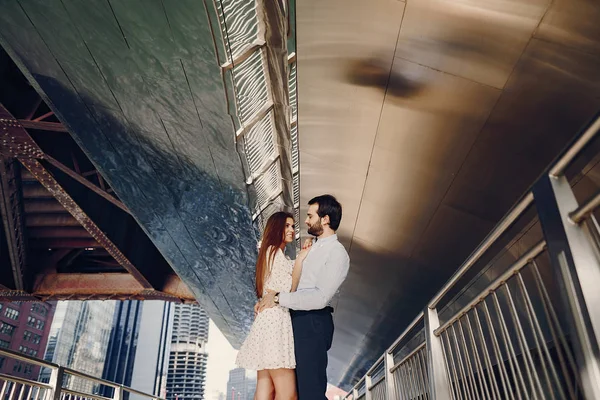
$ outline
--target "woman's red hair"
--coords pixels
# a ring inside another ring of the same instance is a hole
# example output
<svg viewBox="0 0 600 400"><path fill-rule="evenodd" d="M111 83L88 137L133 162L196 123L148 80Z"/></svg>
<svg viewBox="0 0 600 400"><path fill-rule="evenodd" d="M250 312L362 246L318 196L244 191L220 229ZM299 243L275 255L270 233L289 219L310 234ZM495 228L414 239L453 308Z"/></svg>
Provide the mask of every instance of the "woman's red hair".
<svg viewBox="0 0 600 400"><path fill-rule="evenodd" d="M281 248L284 243L284 236L287 218L293 218L291 213L283 212L277 212L270 216L268 220L262 237L262 241L257 260L256 267L256 293L258 298L262 298L265 281L270 272L268 266L272 264L278 248Z"/></svg>

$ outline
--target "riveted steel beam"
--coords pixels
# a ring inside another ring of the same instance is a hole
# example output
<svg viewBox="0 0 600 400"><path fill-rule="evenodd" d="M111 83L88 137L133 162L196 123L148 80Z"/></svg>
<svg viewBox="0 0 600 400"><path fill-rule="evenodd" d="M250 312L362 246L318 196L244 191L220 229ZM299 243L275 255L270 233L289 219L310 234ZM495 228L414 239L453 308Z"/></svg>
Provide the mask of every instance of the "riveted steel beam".
<svg viewBox="0 0 600 400"><path fill-rule="evenodd" d="M76 203L43 165L38 160L31 158L20 158L19 160L44 187L58 200L69 213L73 216L108 253L146 289L152 289L151 285L147 280L115 245Z"/></svg>

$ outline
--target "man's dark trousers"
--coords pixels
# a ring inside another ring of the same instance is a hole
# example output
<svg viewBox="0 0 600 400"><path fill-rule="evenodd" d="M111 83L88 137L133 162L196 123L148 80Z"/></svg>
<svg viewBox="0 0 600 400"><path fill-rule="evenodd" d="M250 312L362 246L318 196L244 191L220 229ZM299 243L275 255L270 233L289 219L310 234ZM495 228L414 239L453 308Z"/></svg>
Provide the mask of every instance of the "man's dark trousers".
<svg viewBox="0 0 600 400"><path fill-rule="evenodd" d="M290 310L294 337L296 365L296 377L298 393L298 400L326 400L325 394L327 386L327 375L326 371L328 362L327 352L331 347L334 329L332 315L333 310L330 306L320 310L302 311Z"/></svg>

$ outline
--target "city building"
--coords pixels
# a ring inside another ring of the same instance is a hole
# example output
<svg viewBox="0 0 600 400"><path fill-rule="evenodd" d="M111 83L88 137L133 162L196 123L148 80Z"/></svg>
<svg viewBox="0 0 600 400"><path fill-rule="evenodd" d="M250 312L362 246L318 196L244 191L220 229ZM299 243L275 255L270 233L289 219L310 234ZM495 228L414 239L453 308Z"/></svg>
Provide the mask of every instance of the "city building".
<svg viewBox="0 0 600 400"><path fill-rule="evenodd" d="M174 303L158 301L140 301L141 309L139 323L139 334L137 338L137 344L129 386L137 390L164 398L166 394L167 377L172 336L174 312ZM148 400L147 398L136 394L131 394L129 400Z"/></svg>
<svg viewBox="0 0 600 400"><path fill-rule="evenodd" d="M64 301L57 304L55 314L50 331L50 335L45 356L45 360L97 377L102 376L104 369L109 341L112 329L116 301ZM70 377L65 386L76 391L91 393L97 393L99 388L90 381L79 378ZM40 378L45 382L49 381L49 371L43 370Z"/></svg>
<svg viewBox="0 0 600 400"><path fill-rule="evenodd" d="M47 302L13 302L11 303L0 303L0 348L20 352L29 356L39 358L43 357L46 346L55 309L55 304ZM0 356L0 373L32 379L37 379L41 367Z"/></svg>
<svg viewBox="0 0 600 400"><path fill-rule="evenodd" d="M207 359L206 344L208 337L209 317L200 306L192 304L175 304L174 309L174 315L173 330L168 372L166 400L195 400L204 398L204 392L206 376Z"/></svg>
<svg viewBox="0 0 600 400"><path fill-rule="evenodd" d="M246 370L242 368L237 368L229 371L229 379L227 385L227 389L226 400L252 400L254 397L257 382L255 377L256 373L252 372L253 377L250 377Z"/></svg>

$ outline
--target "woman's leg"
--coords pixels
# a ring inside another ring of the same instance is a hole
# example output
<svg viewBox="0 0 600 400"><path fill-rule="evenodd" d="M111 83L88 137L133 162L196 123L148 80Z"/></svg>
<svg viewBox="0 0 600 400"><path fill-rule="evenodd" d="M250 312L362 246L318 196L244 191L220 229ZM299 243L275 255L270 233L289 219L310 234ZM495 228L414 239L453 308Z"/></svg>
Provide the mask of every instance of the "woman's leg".
<svg viewBox="0 0 600 400"><path fill-rule="evenodd" d="M257 385L255 393L254 400L273 400L275 396L275 392L274 385L268 370L259 370L257 373Z"/></svg>
<svg viewBox="0 0 600 400"><path fill-rule="evenodd" d="M268 370L274 385L275 389L275 400L297 400L296 384L295 369L280 369Z"/></svg>

